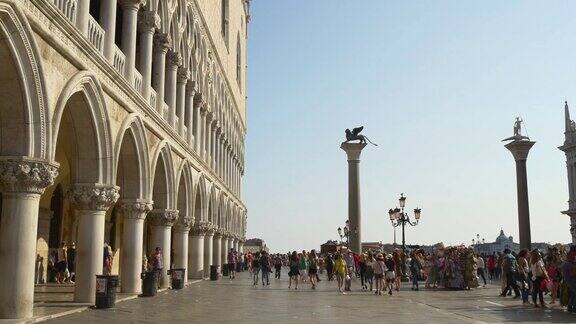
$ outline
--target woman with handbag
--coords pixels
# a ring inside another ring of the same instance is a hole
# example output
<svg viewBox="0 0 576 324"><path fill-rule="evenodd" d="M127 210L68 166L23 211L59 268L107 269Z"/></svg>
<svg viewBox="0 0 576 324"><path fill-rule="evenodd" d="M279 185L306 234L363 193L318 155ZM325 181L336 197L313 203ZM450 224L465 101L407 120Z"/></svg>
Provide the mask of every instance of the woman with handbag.
<svg viewBox="0 0 576 324"><path fill-rule="evenodd" d="M532 288L533 286L532 294L532 298L534 307L539 308L537 307L547 308L544 302L542 286L546 285L546 281L550 279L549 278L543 263L542 258L538 250L536 249L531 251L531 255L530 259L531 263L532 281ZM540 306L538 306L537 301L537 296L540 301Z"/></svg>

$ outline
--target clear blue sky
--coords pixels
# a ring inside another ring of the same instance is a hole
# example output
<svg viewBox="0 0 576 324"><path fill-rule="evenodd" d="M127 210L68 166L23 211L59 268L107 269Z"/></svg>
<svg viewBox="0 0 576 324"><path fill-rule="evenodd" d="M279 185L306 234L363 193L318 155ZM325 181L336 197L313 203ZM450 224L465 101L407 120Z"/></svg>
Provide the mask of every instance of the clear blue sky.
<svg viewBox="0 0 576 324"><path fill-rule="evenodd" d="M388 209L395 206L400 192L407 194L407 207L422 207L422 221L417 227L407 229L407 243L470 243L477 233L493 242L501 227L517 240L518 234L514 160L500 140L511 135L514 118L519 114L524 118L529 137L536 141L528 159L528 178L533 242L570 242L569 218L559 212L567 208L568 195L564 153L557 149L563 142L563 101L573 102L573 116L576 117L576 1L405 1L253 0L251 8L248 55L248 130L245 179L243 193L248 209L248 237L262 237L273 250L312 249L329 239L337 239L336 227L342 226L347 216L347 167L345 153L339 149L346 128L365 125L365 134L380 146L365 148L361 164L362 222L364 240L391 242L394 234L387 215Z"/></svg>

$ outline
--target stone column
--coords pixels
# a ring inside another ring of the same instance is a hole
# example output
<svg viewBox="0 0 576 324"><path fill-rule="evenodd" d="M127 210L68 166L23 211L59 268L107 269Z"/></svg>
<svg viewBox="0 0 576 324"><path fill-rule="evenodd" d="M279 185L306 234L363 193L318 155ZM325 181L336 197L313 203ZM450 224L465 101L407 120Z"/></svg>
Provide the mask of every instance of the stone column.
<svg viewBox="0 0 576 324"><path fill-rule="evenodd" d="M88 183L74 183L69 193L71 206L74 207L78 220L78 234L77 249L76 272L76 283L74 293L74 302L95 303L96 281L96 275L103 274L103 261L104 233L105 219L107 210L115 203L119 196L119 187L111 185Z"/></svg>
<svg viewBox="0 0 576 324"><path fill-rule="evenodd" d="M129 83L134 87L134 75L136 51L137 23L138 11L141 5L145 3L145 0L120 0L120 4L123 12L122 21L122 29L121 44L122 48L121 49L125 56L125 65L124 74Z"/></svg>
<svg viewBox="0 0 576 324"><path fill-rule="evenodd" d="M241 238L238 243L238 249L239 253L243 253L244 252L243 250L245 239L243 238Z"/></svg>
<svg viewBox="0 0 576 324"><path fill-rule="evenodd" d="M187 68L179 67L177 74L177 79L176 110L176 114L179 118L177 128L178 133L182 136L184 136L185 115L186 93L186 85L190 76L190 72Z"/></svg>
<svg viewBox="0 0 576 324"><path fill-rule="evenodd" d="M176 92L177 72L178 68L182 65L182 58L180 54L171 50L167 52L166 60L167 60L165 93L164 98L169 109L168 123L173 127L175 127L176 107Z"/></svg>
<svg viewBox="0 0 576 324"><path fill-rule="evenodd" d="M170 286L170 279L167 272L170 268L171 262L170 256L171 252L171 228L178 218L178 210L160 209L158 210L152 210L148 216L151 227L151 238L148 246L149 250L149 254L153 254L156 247L160 247L162 251L163 261L163 268L160 277L160 288L166 288Z"/></svg>
<svg viewBox="0 0 576 324"><path fill-rule="evenodd" d="M214 265L221 266L222 264L221 252L222 248L222 230L218 229L214 234L213 241L213 247L212 264Z"/></svg>
<svg viewBox="0 0 576 324"><path fill-rule="evenodd" d="M144 11L140 13L138 21L138 28L140 32L140 46L139 50L140 54L139 59L139 70L142 75L142 97L150 104L150 99L152 76L152 64L153 42L155 30L160 28L160 18L156 12L152 11Z"/></svg>
<svg viewBox="0 0 576 324"><path fill-rule="evenodd" d="M361 251L361 214L360 189L359 168L361 151L367 144L349 143L342 143L341 148L346 152L348 163L348 214L350 225L350 231L349 242L350 248L353 252L360 253Z"/></svg>
<svg viewBox="0 0 576 324"><path fill-rule="evenodd" d="M165 93L165 75L166 55L171 45L171 39L169 35L165 33L154 33L154 47L153 51L154 59L153 57L152 83L153 87L156 91L157 94L156 99L156 110L162 115L163 106Z"/></svg>
<svg viewBox="0 0 576 324"><path fill-rule="evenodd" d="M58 174L58 164L30 158L11 158L3 157L0 161L0 189L2 193L2 205L0 231L0 319L25 319L33 316L34 283L35 273L37 228L40 197L46 187L52 185Z"/></svg>
<svg viewBox="0 0 576 324"><path fill-rule="evenodd" d="M517 194L518 209L519 231L520 249L531 249L531 234L530 229L529 206L527 182L527 176L526 163L529 150L536 143L528 140L515 140L505 145L505 146L512 154L515 160L516 164Z"/></svg>
<svg viewBox="0 0 576 324"><path fill-rule="evenodd" d="M205 137L204 158L205 162L209 165L210 165L210 158L211 160L210 151L211 146L212 118L212 114L213 113L209 112L206 114L205 123L205 127L204 129L205 133Z"/></svg>
<svg viewBox="0 0 576 324"><path fill-rule="evenodd" d="M227 262L227 255L229 247L228 242L229 235L227 231L226 231L222 234L221 243L221 249L220 254L222 269L226 266Z"/></svg>
<svg viewBox="0 0 576 324"><path fill-rule="evenodd" d="M221 128L219 127L216 128L215 137L215 154L214 159L215 163L213 168L216 175L219 175L219 165L221 160L220 155L220 146Z"/></svg>
<svg viewBox="0 0 576 324"><path fill-rule="evenodd" d="M76 25L82 35L87 36L88 30L88 23L90 15L89 11L90 9L90 0L78 0L76 20Z"/></svg>
<svg viewBox="0 0 576 324"><path fill-rule="evenodd" d="M104 48L103 53L107 60L111 63L113 63L113 59L115 42L116 18L117 0L101 0L100 5L100 24L105 31L104 40Z"/></svg>
<svg viewBox="0 0 576 324"><path fill-rule="evenodd" d="M199 156L199 157L203 159L205 155L205 141L206 143L205 132L206 118L207 112L203 105L200 105L198 109L200 109L200 115L198 127L198 135L196 136L197 140L197 152Z"/></svg>
<svg viewBox="0 0 576 324"><path fill-rule="evenodd" d="M173 264L175 269L179 269L183 268L186 269L184 276L184 283L186 283L188 278L188 257L189 235L190 227L192 223L192 219L188 217L180 217L178 221L174 227L174 236L173 240L174 246L174 260Z"/></svg>
<svg viewBox="0 0 576 324"><path fill-rule="evenodd" d="M204 235L208 232L209 228L209 224L206 222L200 221L191 228L188 253L189 253L188 262L188 278L195 279L202 279L204 276Z"/></svg>
<svg viewBox="0 0 576 324"><path fill-rule="evenodd" d="M200 151L201 135L200 106L196 101L194 98L193 105L193 119L194 141L194 148L200 157L201 156Z"/></svg>
<svg viewBox="0 0 576 324"><path fill-rule="evenodd" d="M213 263L213 239L215 231L215 230L212 224L211 223L209 228L208 228L206 233L204 237L204 275L205 277L209 277L210 273L210 267Z"/></svg>
<svg viewBox="0 0 576 324"><path fill-rule="evenodd" d="M195 87L194 83L195 82L191 81L187 83L186 91L185 108L185 124L188 130L187 137L187 141L191 148L193 146L195 135L194 123L195 113L194 105Z"/></svg>
<svg viewBox="0 0 576 324"><path fill-rule="evenodd" d="M141 278L143 256L144 220L148 212L152 210L152 203L146 201L136 200L125 200L120 203L120 208L123 214L124 219L120 275L121 291L125 293L140 294L142 285Z"/></svg>

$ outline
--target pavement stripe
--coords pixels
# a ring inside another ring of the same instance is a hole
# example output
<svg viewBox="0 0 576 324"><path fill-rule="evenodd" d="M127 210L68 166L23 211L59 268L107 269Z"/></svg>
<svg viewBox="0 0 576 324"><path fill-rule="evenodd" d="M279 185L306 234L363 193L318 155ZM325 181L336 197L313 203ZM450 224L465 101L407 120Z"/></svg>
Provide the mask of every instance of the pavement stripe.
<svg viewBox="0 0 576 324"><path fill-rule="evenodd" d="M494 302L488 301L484 301L487 303L498 306L503 307L505 307L505 305Z"/></svg>

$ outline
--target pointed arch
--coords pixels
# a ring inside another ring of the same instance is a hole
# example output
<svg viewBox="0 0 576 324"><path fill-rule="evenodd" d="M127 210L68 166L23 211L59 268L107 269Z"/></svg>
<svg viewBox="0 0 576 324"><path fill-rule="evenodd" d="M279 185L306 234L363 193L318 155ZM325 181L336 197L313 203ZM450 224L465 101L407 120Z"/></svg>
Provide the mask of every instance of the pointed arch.
<svg viewBox="0 0 576 324"><path fill-rule="evenodd" d="M159 143L155 151L152 159L153 163L151 166L152 173L151 174L151 190L152 196L150 197L154 202L154 209L174 209L176 205L174 179L174 167L172 157L171 147L167 141L165 140Z"/></svg>
<svg viewBox="0 0 576 324"><path fill-rule="evenodd" d="M195 187L194 194L194 215L195 223L199 223L201 221L208 221L206 213L207 209L208 201L206 183L205 179L203 174L200 174Z"/></svg>
<svg viewBox="0 0 576 324"><path fill-rule="evenodd" d="M183 160L178 168L177 173L177 182L176 205L178 210L181 217L186 216L192 218L194 214L194 209L193 207L195 195L194 197L193 185L190 162L187 160Z"/></svg>
<svg viewBox="0 0 576 324"><path fill-rule="evenodd" d="M113 153L108 111L106 107L102 89L95 75L88 71L80 71L68 81L61 92L56 104L52 124L52 137L57 144L62 122L65 112L72 123L72 127L76 138L83 143L77 143L75 148L78 169L73 180L77 182L92 182L110 184L114 183ZM50 158L54 160L56 153L56 145L54 145ZM85 106L89 109L78 109L77 106ZM73 109L68 106L73 105Z"/></svg>
<svg viewBox="0 0 576 324"><path fill-rule="evenodd" d="M0 104L0 155L7 156L31 156L43 159L51 158L50 153L52 149L52 135L50 127L47 91L39 52L26 17L16 4L2 2L0 6L0 55L6 55L13 64L6 64L0 67L0 94L5 93L10 100L3 100Z"/></svg>
<svg viewBox="0 0 576 324"><path fill-rule="evenodd" d="M113 177L120 188L120 194L123 199L128 198L147 199L150 195L150 164L148 152L148 147L145 129L142 119L137 113L131 113L124 121L121 126L117 136L114 148L115 155L114 160L114 173Z"/></svg>

